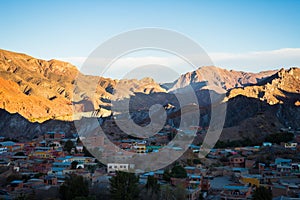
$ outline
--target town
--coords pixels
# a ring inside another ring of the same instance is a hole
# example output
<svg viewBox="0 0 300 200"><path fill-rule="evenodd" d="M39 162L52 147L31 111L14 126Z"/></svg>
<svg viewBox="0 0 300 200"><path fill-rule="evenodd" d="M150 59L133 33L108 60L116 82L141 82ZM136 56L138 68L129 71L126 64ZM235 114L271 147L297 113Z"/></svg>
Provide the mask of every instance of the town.
<svg viewBox="0 0 300 200"><path fill-rule="evenodd" d="M300 130L282 129L279 133L273 134L273 141L266 141L259 145L252 146L232 144L219 141L204 159L199 159L198 154L201 144L191 144L188 149L180 159L163 169L135 174L138 178L138 186L140 190L139 199L146 199L150 196L145 190L148 186L150 180L154 180L158 187L154 191L156 198L167 199L186 199L190 200L203 199L251 199L260 190L264 193L269 193L273 199L291 199L300 198L300 145ZM101 163L86 149L79 136L75 134L67 137L64 132L50 131L27 142L20 142L10 138L0 137L0 184L1 189L0 199L17 199L21 197L29 199L68 199L62 194L61 189L72 175L81 176L88 188L88 193L81 196L93 199L110 199L111 179L121 172L130 172L135 166L130 163L109 163L105 165ZM172 136L177 132L169 127L164 131L159 133L149 141L131 138L114 141L115 145L122 149L143 155L147 158L147 154L159 152L170 138L170 132ZM94 137L89 140L92 146L104 146L102 137ZM198 135L205 134L205 128L199 127ZM175 149L179 152L183 149ZM153 199L153 191L151 195Z"/></svg>

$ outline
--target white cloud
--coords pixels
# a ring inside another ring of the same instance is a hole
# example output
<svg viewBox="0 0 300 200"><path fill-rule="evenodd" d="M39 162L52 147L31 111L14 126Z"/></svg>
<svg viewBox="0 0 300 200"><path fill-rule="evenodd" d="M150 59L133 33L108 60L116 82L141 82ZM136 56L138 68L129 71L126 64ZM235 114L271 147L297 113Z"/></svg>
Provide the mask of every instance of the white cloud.
<svg viewBox="0 0 300 200"><path fill-rule="evenodd" d="M262 51L243 53L224 53L220 52L214 53L208 53L214 65L222 68L254 72L273 69L278 69L283 67L287 68L293 66L300 66L300 48L286 48L282 49L267 51ZM160 73L161 77L172 79L176 76L195 69L188 65L189 64L180 58L173 55L161 56L131 56L129 55L118 59L113 63L103 75L106 77L117 78L123 78L126 74L130 77L129 73L137 69L137 67L153 65L161 65L166 66L173 70L176 73L170 74L163 74L156 70L152 74ZM80 69L82 65L85 61L87 57L71 57L67 58L60 58L58 59L72 63ZM102 60L97 58L97 66L98 70ZM98 75L96 69L92 74Z"/></svg>
<svg viewBox="0 0 300 200"><path fill-rule="evenodd" d="M233 69L237 70L257 72L259 71L273 69L277 69L282 67L287 68L293 66L300 66L300 48L286 48L282 49L267 51L263 51L244 53L213 53L209 54L213 61L216 66L218 66L229 69Z"/></svg>
<svg viewBox="0 0 300 200"><path fill-rule="evenodd" d="M65 57L61 58L57 58L58 60L62 60L70 63L74 65L80 69L82 65L86 59L86 57Z"/></svg>
<svg viewBox="0 0 300 200"><path fill-rule="evenodd" d="M127 56L116 59L105 71L102 67L107 60L102 58L98 58L94 59L90 58L89 63L84 66L89 68L87 69L83 69L82 66L87 58L82 57L60 58L59 59L69 62L78 67L84 73L119 79L124 78L134 78L139 79L150 76L159 82L170 82L175 80L182 74L186 72L196 70L182 59L174 55L163 56L139 56L135 57Z"/></svg>

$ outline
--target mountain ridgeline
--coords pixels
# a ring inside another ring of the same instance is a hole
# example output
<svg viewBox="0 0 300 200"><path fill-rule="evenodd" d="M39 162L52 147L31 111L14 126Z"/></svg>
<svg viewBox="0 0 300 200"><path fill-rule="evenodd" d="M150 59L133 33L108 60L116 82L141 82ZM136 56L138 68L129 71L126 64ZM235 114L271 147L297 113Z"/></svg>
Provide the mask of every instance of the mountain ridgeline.
<svg viewBox="0 0 300 200"><path fill-rule="evenodd" d="M74 113L78 113L86 117L95 117L112 120L111 115L116 114L122 115L126 110L113 113L114 102L129 103L130 107L130 114L133 120L141 125L149 124L149 108L155 104L163 104L167 112L168 122L177 125L180 121L181 109L176 95L186 96L186 90L190 85L194 90L198 101L190 107L197 105L200 109L200 126L209 126L211 106L227 103L227 110L225 124L221 139L260 138L283 127L300 127L300 69L296 68L250 73L223 69L212 66L202 67L194 71L182 75L171 83L160 84L149 78L126 80L115 80L108 78L86 75L79 72L76 67L68 63L56 60L45 61L23 54L0 50L0 113L1 121L0 125L1 135L20 138L31 138L48 130L63 130L68 133L77 132L72 121L79 120ZM216 97L211 100L211 95Z"/></svg>

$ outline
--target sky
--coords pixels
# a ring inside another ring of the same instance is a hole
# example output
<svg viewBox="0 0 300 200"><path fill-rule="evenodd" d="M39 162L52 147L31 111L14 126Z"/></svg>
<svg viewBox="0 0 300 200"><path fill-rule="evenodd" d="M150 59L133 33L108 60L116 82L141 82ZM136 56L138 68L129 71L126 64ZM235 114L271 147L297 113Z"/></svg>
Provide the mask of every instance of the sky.
<svg viewBox="0 0 300 200"><path fill-rule="evenodd" d="M79 68L92 51L104 42L114 36L135 29L150 27L154 27L173 30L187 36L199 44L207 53L215 65L223 68L255 72L264 70L277 69L283 67L300 66L300 1L294 0L271 1L265 0L238 1L232 0L224 1L220 0L202 1L185 1L167 0L162 2L154 0L148 1L139 0L125 1L94 1L88 0L84 1L74 0L69 1L49 0L40 1L29 0L25 1L9 0L2 0L0 4L0 48L17 52L22 52L35 57L48 60L54 58L71 62ZM124 69L130 67L137 60L143 61L143 56L155 64L162 62L167 65L174 61L166 55L146 54L138 57L129 55L120 61L120 65L108 75L119 79L125 73ZM177 63L178 67L184 63Z"/></svg>

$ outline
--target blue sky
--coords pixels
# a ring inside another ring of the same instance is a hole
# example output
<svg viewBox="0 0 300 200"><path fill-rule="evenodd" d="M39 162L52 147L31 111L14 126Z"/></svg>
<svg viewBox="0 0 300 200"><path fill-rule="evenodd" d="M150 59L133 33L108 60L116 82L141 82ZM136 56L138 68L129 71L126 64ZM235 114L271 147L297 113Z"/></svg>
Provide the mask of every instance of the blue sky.
<svg viewBox="0 0 300 200"><path fill-rule="evenodd" d="M300 65L300 36L300 1L295 0L275 1L236 1L232 0L226 1L163 1L116 1L58 1L53 0L49 1L24 1L2 0L0 10L0 48L18 52L22 52L42 59L60 58L79 65L96 47L109 38L122 32L145 27L157 27L175 30L188 36L200 44L213 59L216 65L230 69L253 71L272 69L282 66ZM280 56L274 60L274 55Z"/></svg>

